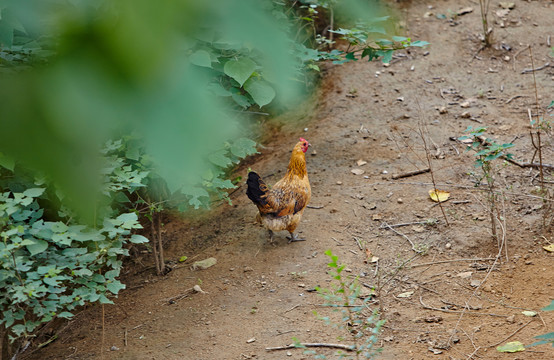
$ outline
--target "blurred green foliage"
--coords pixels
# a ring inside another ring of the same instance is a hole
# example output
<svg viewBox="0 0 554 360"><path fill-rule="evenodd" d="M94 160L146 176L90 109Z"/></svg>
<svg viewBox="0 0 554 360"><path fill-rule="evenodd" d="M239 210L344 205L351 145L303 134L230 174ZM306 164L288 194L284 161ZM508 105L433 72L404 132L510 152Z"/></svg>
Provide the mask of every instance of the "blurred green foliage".
<svg viewBox="0 0 554 360"><path fill-rule="evenodd" d="M210 36L225 45L235 43L257 49L260 54L259 60L278 92L285 93L292 91L290 76L295 69L288 53L288 40L262 2L232 0L203 2L191 1L169 1L155 2L143 0L91 1L30 0L0 2L0 42L9 53L2 53L0 100L0 125L2 132L0 151L3 155L47 175L81 214L91 219L100 184L99 171L102 165L97 152L105 140L133 132L141 136L160 176L166 180L171 191L193 192L212 165L206 158L227 142L240 136L237 121L218 98L209 92L210 75L199 70L191 48L197 45L196 39ZM259 88L262 84L252 80L249 86ZM28 69L29 60L41 63Z"/></svg>

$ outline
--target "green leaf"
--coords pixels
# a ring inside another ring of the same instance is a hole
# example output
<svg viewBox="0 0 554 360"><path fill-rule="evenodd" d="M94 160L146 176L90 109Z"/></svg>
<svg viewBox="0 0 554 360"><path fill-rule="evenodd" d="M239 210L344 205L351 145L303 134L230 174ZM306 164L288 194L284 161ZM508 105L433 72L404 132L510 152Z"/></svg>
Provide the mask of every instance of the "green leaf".
<svg viewBox="0 0 554 360"><path fill-rule="evenodd" d="M538 339L542 339L550 341L554 341L554 332L549 332L551 333L548 333L536 336L534 338Z"/></svg>
<svg viewBox="0 0 554 360"><path fill-rule="evenodd" d="M149 239L141 235L135 234L133 234L129 239L130 242L135 244L148 243L149 241Z"/></svg>
<svg viewBox="0 0 554 360"><path fill-rule="evenodd" d="M126 285L117 280L115 280L111 282L106 284L106 288L112 293L116 295L117 293L118 295L119 291L126 288Z"/></svg>
<svg viewBox="0 0 554 360"><path fill-rule="evenodd" d="M243 95L235 93L232 93L231 96L234 101L240 106L244 109L245 109L251 106L252 104L249 100L248 98Z"/></svg>
<svg viewBox="0 0 554 360"><path fill-rule="evenodd" d="M552 300L550 305L548 305L547 307L540 309L543 311L554 311L554 300Z"/></svg>
<svg viewBox="0 0 554 360"><path fill-rule="evenodd" d="M250 78L244 84L244 88L253 98L257 105L261 107L270 103L274 98L276 94L272 86L267 82L263 80L255 78Z"/></svg>
<svg viewBox="0 0 554 360"><path fill-rule="evenodd" d="M56 317L69 319L72 318L74 315L72 313L65 311L63 312L62 312L56 315L58 316Z"/></svg>
<svg viewBox="0 0 554 360"><path fill-rule="evenodd" d="M412 42L408 45L415 47L422 47L430 44L429 42L425 41L418 40L413 42Z"/></svg>
<svg viewBox="0 0 554 360"><path fill-rule="evenodd" d="M29 239L34 243L32 244L26 245L28 251L30 252L31 256L44 252L48 247L48 242L43 240L33 239Z"/></svg>
<svg viewBox="0 0 554 360"><path fill-rule="evenodd" d="M125 229L130 229L135 228L135 227L138 223L138 217L136 213L125 213L120 215L115 219L121 224L120 226Z"/></svg>
<svg viewBox="0 0 554 360"><path fill-rule="evenodd" d="M207 51L203 50L199 50L197 51L191 55L189 59L192 64L199 66L211 68L211 59L210 55Z"/></svg>
<svg viewBox="0 0 554 360"><path fill-rule="evenodd" d="M44 193L45 189L46 188L31 188L24 191L23 194L24 195L28 197L32 197L33 198L41 196Z"/></svg>
<svg viewBox="0 0 554 360"><path fill-rule="evenodd" d="M509 353L524 351L525 349L524 345L520 342L519 341L515 341L513 342L509 342L504 345L499 346L497 347L497 351L502 352L511 352Z"/></svg>
<svg viewBox="0 0 554 360"><path fill-rule="evenodd" d="M96 282L99 283L104 283L106 281L103 275L99 274L100 273L95 273L92 277L91 279Z"/></svg>
<svg viewBox="0 0 554 360"><path fill-rule="evenodd" d="M1 166L13 172L15 167L15 162L12 158L7 156L0 152L0 166Z"/></svg>
<svg viewBox="0 0 554 360"><path fill-rule="evenodd" d="M231 60L224 64L224 73L238 82L242 87L245 82L252 75L256 68L256 63L249 58L244 57L237 60Z"/></svg>
<svg viewBox="0 0 554 360"><path fill-rule="evenodd" d="M205 189L198 187L192 187L190 188L185 189L187 190L183 190L183 193L190 196L189 203L196 209L203 205L202 201L200 199L205 197L205 198L209 199L209 194Z"/></svg>
<svg viewBox="0 0 554 360"><path fill-rule="evenodd" d="M388 51L384 51L383 56L382 62L385 63L390 63L391 59L392 61L393 50L386 50Z"/></svg>
<svg viewBox="0 0 554 360"><path fill-rule="evenodd" d="M208 156L208 160L214 164L222 168L226 168L231 165L232 165L232 161L227 155L227 150L220 150L216 152L209 155Z"/></svg>
<svg viewBox="0 0 554 360"><path fill-rule="evenodd" d="M238 138L232 145L230 149L232 154L240 158L243 158L249 155L253 154L257 152L255 147L257 143L250 139L244 138Z"/></svg>

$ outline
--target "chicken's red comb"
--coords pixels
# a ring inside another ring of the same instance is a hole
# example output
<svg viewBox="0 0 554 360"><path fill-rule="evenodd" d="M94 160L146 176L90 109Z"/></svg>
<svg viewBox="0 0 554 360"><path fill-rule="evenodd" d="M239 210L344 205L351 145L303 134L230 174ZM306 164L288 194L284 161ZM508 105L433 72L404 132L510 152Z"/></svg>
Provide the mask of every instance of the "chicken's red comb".
<svg viewBox="0 0 554 360"><path fill-rule="evenodd" d="M300 136L299 141L304 142L308 142L309 143L307 140L301 137Z"/></svg>

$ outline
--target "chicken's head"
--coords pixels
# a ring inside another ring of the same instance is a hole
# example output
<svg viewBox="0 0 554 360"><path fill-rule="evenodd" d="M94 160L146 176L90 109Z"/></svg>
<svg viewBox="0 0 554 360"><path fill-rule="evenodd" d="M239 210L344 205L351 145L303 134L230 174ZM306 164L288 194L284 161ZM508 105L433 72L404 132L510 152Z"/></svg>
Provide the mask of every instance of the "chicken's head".
<svg viewBox="0 0 554 360"><path fill-rule="evenodd" d="M304 153L307 151L310 144L307 140L303 138L299 138L299 142L301 143L301 148Z"/></svg>

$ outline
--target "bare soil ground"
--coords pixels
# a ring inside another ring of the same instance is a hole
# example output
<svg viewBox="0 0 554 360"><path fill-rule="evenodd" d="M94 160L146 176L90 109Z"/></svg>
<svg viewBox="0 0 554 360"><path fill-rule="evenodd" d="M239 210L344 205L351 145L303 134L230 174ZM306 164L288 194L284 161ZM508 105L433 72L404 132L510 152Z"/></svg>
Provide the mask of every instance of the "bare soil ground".
<svg viewBox="0 0 554 360"><path fill-rule="evenodd" d="M498 1L491 1L490 20L494 26L494 48L480 50L480 18L478 1L403 1L398 4L401 23L412 38L430 41L429 48L398 52L391 64L359 62L326 68L321 92L302 120L287 124L238 173L244 177L250 165L272 184L284 173L292 147L301 135L314 144L306 159L314 196L298 230L308 241L288 244L283 233L277 234L275 246L269 245L266 231L252 224L257 208L244 196L245 185L232 195L233 206L222 205L197 219L165 216L166 256L175 268L166 277L154 277L150 254L143 254L123 277L128 286L111 307L91 306L57 331L57 340L25 357L29 359L309 359L300 349L269 351L265 348L290 344L292 336L303 342L349 343L336 338L339 332L313 316L313 309L324 315L332 313L318 294L310 291L316 286L329 287L325 251L330 248L347 267L347 274L378 290L371 307L380 307L386 322L378 344L383 348L381 359L554 359L554 348L543 345L512 354L498 352L495 346L517 340L530 345L536 335L554 331L554 312L540 312L536 317L524 317L522 310L538 311L554 299L554 256L542 248L554 241L553 233L542 229L545 207L537 192L537 169L498 164L497 185L504 195L499 203L505 221L502 236L507 247L498 261L488 260L498 254L498 243L491 236L485 187L476 187L472 177L474 155L455 139L469 126L487 126L489 135L500 143L514 142L513 152L518 162L530 162L534 151L530 140L528 110L536 113L533 73L521 72L532 67L527 45L532 45L535 67L550 64L535 73L539 105L543 111L554 97L554 62L548 42L554 34L553 1L515 1L515 8L502 15ZM424 128L436 181L451 197L443 206L450 225L446 224L440 208L429 199L428 192L433 187L429 173L395 180L391 176L427 167L424 146L417 129ZM191 271L191 262L215 256L218 264L206 270ZM554 166L553 137L544 135L544 162ZM544 172L552 193L553 169ZM206 293L185 294L195 285L199 285ZM473 7L472 13L454 16L461 8ZM317 349L331 359L335 350ZM366 249L380 260L368 262ZM424 224L428 219L437 219L438 225ZM389 229L385 226L421 222ZM352 169L364 169L364 174L354 175ZM184 264L177 261L184 255L190 257ZM397 296L412 291L409 297Z"/></svg>

